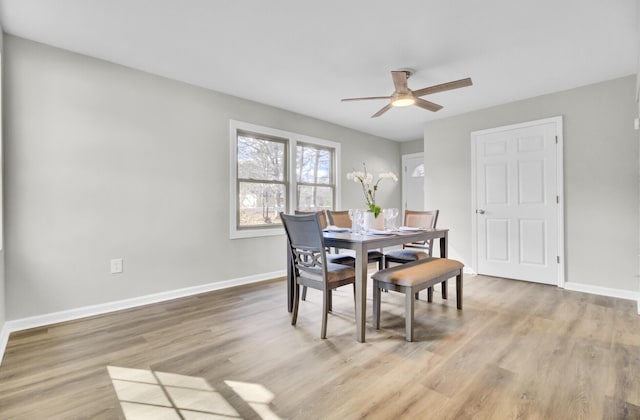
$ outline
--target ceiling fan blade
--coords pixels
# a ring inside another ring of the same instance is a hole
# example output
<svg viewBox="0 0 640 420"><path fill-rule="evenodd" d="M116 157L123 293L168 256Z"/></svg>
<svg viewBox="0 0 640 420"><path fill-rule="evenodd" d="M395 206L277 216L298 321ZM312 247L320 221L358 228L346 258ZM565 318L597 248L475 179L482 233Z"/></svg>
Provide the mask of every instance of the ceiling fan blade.
<svg viewBox="0 0 640 420"><path fill-rule="evenodd" d="M419 98L415 98L416 100L415 105L422 108L430 111L435 112L443 108L442 106L426 100Z"/></svg>
<svg viewBox="0 0 640 420"><path fill-rule="evenodd" d="M426 95L464 87L471 86L472 82L471 78L467 78L445 83L413 91L415 97L417 97Z"/></svg>
<svg viewBox="0 0 640 420"><path fill-rule="evenodd" d="M365 100L384 99L389 99L392 97L388 96L375 96L373 97L368 97L348 98L342 99L340 100L344 102L347 101L352 101Z"/></svg>
<svg viewBox="0 0 640 420"><path fill-rule="evenodd" d="M383 114L387 111L392 107L391 103L389 103L373 115L372 114L371 118L375 118L378 117Z"/></svg>
<svg viewBox="0 0 640 420"><path fill-rule="evenodd" d="M409 91L407 84L407 79L408 79L406 71L391 71L393 82L397 93L408 93Z"/></svg>

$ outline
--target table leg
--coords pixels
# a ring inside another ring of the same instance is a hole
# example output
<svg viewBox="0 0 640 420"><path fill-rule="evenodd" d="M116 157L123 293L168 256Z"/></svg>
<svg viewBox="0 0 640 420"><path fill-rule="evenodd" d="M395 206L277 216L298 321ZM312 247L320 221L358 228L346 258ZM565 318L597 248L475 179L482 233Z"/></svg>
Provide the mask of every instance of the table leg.
<svg viewBox="0 0 640 420"><path fill-rule="evenodd" d="M357 339L358 342L365 342L366 301L367 277L368 255L361 247L356 248L355 269L356 297L356 317Z"/></svg>
<svg viewBox="0 0 640 420"><path fill-rule="evenodd" d="M449 232L445 231L443 236L440 239L440 257L443 258L447 258L448 256L448 233Z"/></svg>

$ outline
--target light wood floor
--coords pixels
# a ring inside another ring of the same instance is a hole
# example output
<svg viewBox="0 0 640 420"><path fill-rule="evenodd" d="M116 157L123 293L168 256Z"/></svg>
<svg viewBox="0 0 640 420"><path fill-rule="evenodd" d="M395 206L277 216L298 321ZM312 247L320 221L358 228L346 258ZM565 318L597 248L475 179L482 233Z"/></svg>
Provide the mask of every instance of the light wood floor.
<svg viewBox="0 0 640 420"><path fill-rule="evenodd" d="M326 340L320 340L320 294L310 289L308 301L301 303L298 325L292 328L286 308L284 280L226 290L12 334L0 370L0 419L124 419L124 408L130 418L181 418L384 419L603 419L640 419L640 320L635 302L574 292L543 285L479 276L465 278L464 310L456 311L454 286L450 285L450 299L444 302L437 292L431 305L424 300L416 304L416 343L404 341L403 296L395 293L383 294L381 330L372 329L370 304L366 344L356 343L352 289L348 286L336 292Z"/></svg>

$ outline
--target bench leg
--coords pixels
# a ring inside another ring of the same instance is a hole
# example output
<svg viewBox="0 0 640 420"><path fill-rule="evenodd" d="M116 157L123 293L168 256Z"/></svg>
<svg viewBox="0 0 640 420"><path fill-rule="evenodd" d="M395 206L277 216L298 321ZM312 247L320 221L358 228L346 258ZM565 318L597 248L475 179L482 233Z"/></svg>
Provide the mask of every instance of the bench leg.
<svg viewBox="0 0 640 420"><path fill-rule="evenodd" d="M415 306L414 294L411 289L405 291L405 321L406 337L406 341L411 342L413 341L413 333L414 311L414 304Z"/></svg>
<svg viewBox="0 0 640 420"><path fill-rule="evenodd" d="M456 277L456 292L457 308L462 310L463 304L462 305L463 300L463 273L461 269L460 272Z"/></svg>
<svg viewBox="0 0 640 420"><path fill-rule="evenodd" d="M378 283L374 281L373 288L373 317L374 327L379 330L380 324L380 317L381 295L381 290Z"/></svg>

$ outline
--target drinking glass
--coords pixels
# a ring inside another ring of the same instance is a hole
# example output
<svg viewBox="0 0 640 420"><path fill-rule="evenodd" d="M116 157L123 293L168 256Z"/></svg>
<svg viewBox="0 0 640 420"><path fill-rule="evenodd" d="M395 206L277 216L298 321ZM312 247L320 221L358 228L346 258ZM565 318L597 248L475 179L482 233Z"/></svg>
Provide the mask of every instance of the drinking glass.
<svg viewBox="0 0 640 420"><path fill-rule="evenodd" d="M352 222L352 233L358 234L361 232L362 228L362 222L363 214L362 210L356 209L349 209L349 216Z"/></svg>
<svg viewBox="0 0 640 420"><path fill-rule="evenodd" d="M382 212L384 219L384 226L385 230L390 230L390 216L391 212L389 211L392 209L384 208L382 211Z"/></svg>
<svg viewBox="0 0 640 420"><path fill-rule="evenodd" d="M396 220L399 213L398 209L396 208L388 208L383 210L383 214L385 219L385 229L390 230L396 230L397 228Z"/></svg>

